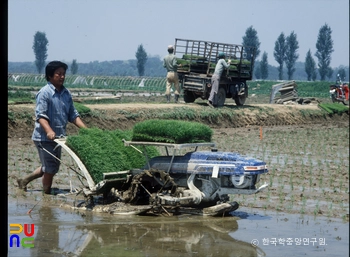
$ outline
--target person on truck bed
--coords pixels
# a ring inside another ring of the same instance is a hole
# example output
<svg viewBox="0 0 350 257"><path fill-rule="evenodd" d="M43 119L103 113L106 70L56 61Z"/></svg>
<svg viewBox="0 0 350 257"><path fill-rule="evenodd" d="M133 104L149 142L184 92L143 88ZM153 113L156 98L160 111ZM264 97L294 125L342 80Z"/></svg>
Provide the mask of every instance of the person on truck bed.
<svg viewBox="0 0 350 257"><path fill-rule="evenodd" d="M170 101L170 96L172 85L174 85L175 89L175 103L179 102L178 101L179 96L180 92L179 81L177 71L177 66L178 68L176 56L174 54L174 49L173 45L169 45L168 48L168 55L164 57L163 62L163 67L167 69L167 74L166 78L167 80L166 85L166 89L165 96L166 94L167 103L171 102Z"/></svg>
<svg viewBox="0 0 350 257"><path fill-rule="evenodd" d="M217 94L219 87L220 78L222 73L224 69L229 67L231 60L230 61L229 59L227 64L225 60L225 55L223 52L219 52L218 57L219 59L216 65L214 73L211 79L211 90L210 95L208 99L208 105L211 107L216 107L217 105Z"/></svg>

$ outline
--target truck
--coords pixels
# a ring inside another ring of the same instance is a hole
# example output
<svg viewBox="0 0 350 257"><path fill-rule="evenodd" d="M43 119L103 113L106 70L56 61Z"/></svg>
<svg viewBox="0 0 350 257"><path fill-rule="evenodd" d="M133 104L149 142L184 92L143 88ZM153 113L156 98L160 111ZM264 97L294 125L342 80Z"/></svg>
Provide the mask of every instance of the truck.
<svg viewBox="0 0 350 257"><path fill-rule="evenodd" d="M219 52L224 52L227 61L231 59L231 65L221 75L217 97L217 106L220 107L224 105L227 98L232 98L238 106L243 106L248 96L248 88L247 81L252 80L256 48L254 47L233 44L221 43L199 40L183 39L175 38L174 53L177 57L179 83L183 92L184 101L187 103L192 103L198 98L205 100L209 98L211 87L211 78L215 70Z"/></svg>

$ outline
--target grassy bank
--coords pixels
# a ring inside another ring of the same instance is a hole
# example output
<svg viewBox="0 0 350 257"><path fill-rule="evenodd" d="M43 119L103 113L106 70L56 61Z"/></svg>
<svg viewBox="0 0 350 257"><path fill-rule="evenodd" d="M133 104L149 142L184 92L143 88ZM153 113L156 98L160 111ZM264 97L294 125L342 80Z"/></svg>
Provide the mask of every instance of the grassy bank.
<svg viewBox="0 0 350 257"><path fill-rule="evenodd" d="M65 86L78 95L93 96L100 92L107 92L111 95L115 95L125 93L133 93L162 94L165 90L165 78L153 78L131 77L113 77L91 76L83 77L75 75L71 75L66 77ZM33 74L21 74L16 80L9 78L8 83L8 101L34 101L34 95L40 88L46 84L44 77ZM325 99L329 98L329 89L330 83L317 81L307 82L302 82L296 81L299 98L300 97L313 97ZM272 86L281 82L279 81L248 81L249 95L255 95L263 97L270 96Z"/></svg>

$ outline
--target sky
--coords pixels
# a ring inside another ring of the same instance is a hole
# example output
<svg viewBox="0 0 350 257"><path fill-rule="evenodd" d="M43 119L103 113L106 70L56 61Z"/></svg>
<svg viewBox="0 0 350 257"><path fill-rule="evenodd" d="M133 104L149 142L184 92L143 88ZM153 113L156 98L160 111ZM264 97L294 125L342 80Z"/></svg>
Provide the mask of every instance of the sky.
<svg viewBox="0 0 350 257"><path fill-rule="evenodd" d="M81 63L136 59L135 55L138 46L142 44L149 57L158 56L162 59L167 53L167 46L174 43L176 38L235 44L242 44L243 38L247 29L251 26L257 31L257 35L260 42L260 54L256 60L261 60L262 54L266 51L269 65L278 66L273 55L275 43L282 32L287 36L294 32L297 36L299 47L297 53L299 57L297 61L305 62L306 53L310 50L316 62L316 44L320 28L326 24L331 28L334 51L331 56L331 67L349 66L349 0L219 0L213 1L203 0L51 0L8 0L8 62L35 62L35 56L32 48L34 36L37 31L44 32L49 42L47 61L58 60L70 63L75 59Z"/></svg>

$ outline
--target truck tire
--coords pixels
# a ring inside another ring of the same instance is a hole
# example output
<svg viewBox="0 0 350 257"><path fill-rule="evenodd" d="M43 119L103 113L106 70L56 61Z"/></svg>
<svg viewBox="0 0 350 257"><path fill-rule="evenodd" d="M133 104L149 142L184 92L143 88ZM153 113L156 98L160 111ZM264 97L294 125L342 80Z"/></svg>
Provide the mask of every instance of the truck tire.
<svg viewBox="0 0 350 257"><path fill-rule="evenodd" d="M236 95L234 99L235 102L237 106L243 106L245 102L248 95L248 88L246 84L242 82L240 85L240 89L239 91L244 88L244 94L240 95Z"/></svg>
<svg viewBox="0 0 350 257"><path fill-rule="evenodd" d="M243 106L246 100L246 96L244 95L240 95L242 96L236 96L234 100L237 106Z"/></svg>
<svg viewBox="0 0 350 257"><path fill-rule="evenodd" d="M226 98L226 90L222 87L220 87L217 94L217 106L220 107L224 106L224 105Z"/></svg>
<svg viewBox="0 0 350 257"><path fill-rule="evenodd" d="M185 103L192 103L194 102L196 98L194 94L193 93L193 92L186 91L185 93L184 91L184 99Z"/></svg>

